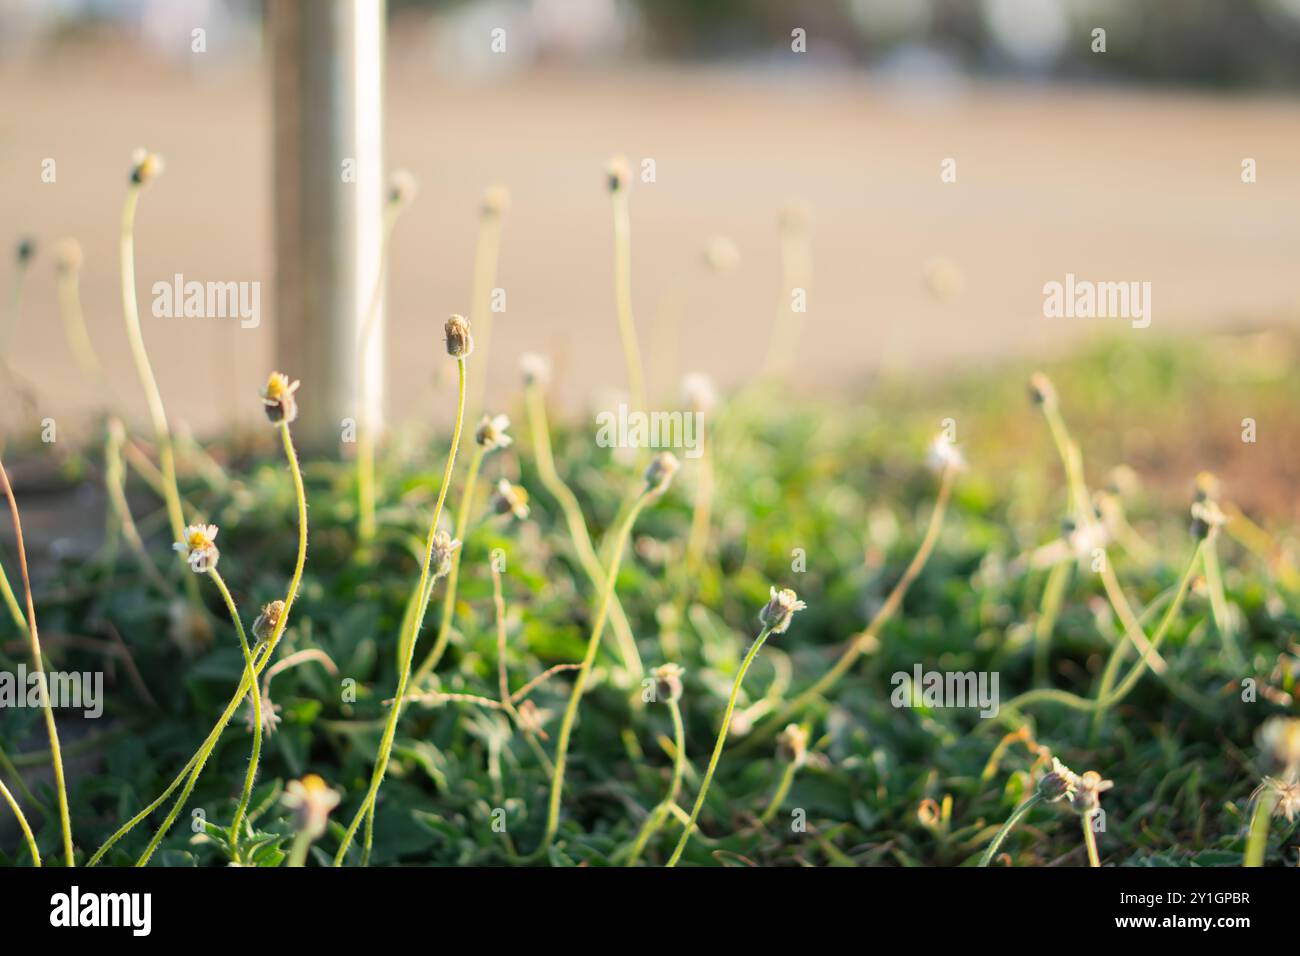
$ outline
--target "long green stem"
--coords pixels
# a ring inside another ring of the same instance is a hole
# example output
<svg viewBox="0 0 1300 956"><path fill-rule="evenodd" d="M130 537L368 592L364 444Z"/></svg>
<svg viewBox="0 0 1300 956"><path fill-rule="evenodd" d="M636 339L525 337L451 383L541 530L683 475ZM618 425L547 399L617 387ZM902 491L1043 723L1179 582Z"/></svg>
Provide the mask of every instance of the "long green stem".
<svg viewBox="0 0 1300 956"><path fill-rule="evenodd" d="M1227 601L1216 544L1212 544L1205 549L1204 562L1206 583L1210 598L1213 617L1222 642L1225 653L1232 668L1244 671L1246 664L1237 640L1236 629Z"/></svg>
<svg viewBox="0 0 1300 956"><path fill-rule="evenodd" d="M711 758L690 816L673 854L666 865L674 868L681 857L690 838L704 802L724 746L739 693L746 673L771 632L770 627L763 627L743 660L740 668L736 675Z"/></svg>
<svg viewBox="0 0 1300 956"><path fill-rule="evenodd" d="M1270 823L1277 801L1277 795L1271 787L1266 786L1259 794L1252 817L1243 863L1245 867L1262 867L1267 847Z"/></svg>
<svg viewBox="0 0 1300 956"><path fill-rule="evenodd" d="M15 497L4 464L0 460L0 476L12 516L26 603L26 620L34 665L39 673L41 684L41 698L57 791L60 819L67 867L75 866L69 809L62 757L52 704L49 698L49 685L40 643L21 521Z"/></svg>
<svg viewBox="0 0 1300 956"><path fill-rule="evenodd" d="M999 831L981 858L978 865L983 868L989 866L1006 837L1018 822L1035 806L1043 800L1041 794L1035 792L1015 809Z"/></svg>
<svg viewBox="0 0 1300 956"><path fill-rule="evenodd" d="M26 841L35 866L39 868L43 864L32 831L20 806L12 794L2 780L0 780L0 794L10 806L15 816Z"/></svg>
<svg viewBox="0 0 1300 956"><path fill-rule="evenodd" d="M800 765L798 761L790 760L783 771L777 787L771 799L759 818L759 823L765 827L770 823L786 799Z"/></svg>
<svg viewBox="0 0 1300 956"><path fill-rule="evenodd" d="M679 702L671 697L668 701L674 732L674 764L669 788L664 800L654 808L643 825L632 847L627 862L627 866L635 866L648 842L661 827L666 819L671 807L675 805L681 788L685 766L685 752L684 729Z"/></svg>
<svg viewBox="0 0 1300 956"><path fill-rule="evenodd" d="M590 583L597 593L604 592L605 574L593 545L577 498L561 478L555 464L550 438L544 398L540 385L530 382L524 391L538 475L543 486L560 505L576 555ZM610 627L624 664L638 682L643 674L643 665L628 621L617 595L612 594L610 610Z"/></svg>
<svg viewBox="0 0 1300 956"><path fill-rule="evenodd" d="M452 556L450 569L445 582L437 636L434 646L416 670L412 682L417 689L426 677L437 667L448 645L455 614L455 602L459 576L459 569L478 477L484 455L484 447L476 444L471 459L455 521L454 537L462 542L462 546Z"/></svg>
<svg viewBox="0 0 1300 956"><path fill-rule="evenodd" d="M249 681L253 710L253 739L248 768L240 798L231 827L231 857L237 860L239 838L244 816L248 807L260 757L263 729L261 692L253 657L237 606L223 578L214 566L207 572L218 588L225 602L239 638L246 665L246 675Z"/></svg>
<svg viewBox="0 0 1300 956"><path fill-rule="evenodd" d="M470 325L475 330L477 366L483 373L475 378L467 403L467 416L472 422L481 414L488 374L493 322L492 302L493 286L497 273L504 208L500 206L490 209L485 206L481 214L475 253L471 294Z"/></svg>
<svg viewBox="0 0 1300 956"><path fill-rule="evenodd" d="M1063 560L1054 565L1049 572L1041 601L1039 615L1034 628L1035 643L1034 660L1034 673L1036 684L1045 685L1049 682L1050 651L1054 627L1061 607L1063 597L1072 572L1072 563L1068 560Z"/></svg>
<svg viewBox="0 0 1300 956"><path fill-rule="evenodd" d="M541 843L533 855L542 856L549 850L557 834L569 745L576 716L595 658L609 610L627 540L638 515L645 505L655 494L654 489L646 489L635 500L634 504L626 513L615 534L611 560L584 657L579 668L563 717L557 741L546 828Z"/></svg>
<svg viewBox="0 0 1300 956"><path fill-rule="evenodd" d="M137 865L144 865L176 818L192 790L208 758L228 723L252 686L248 674L244 672L237 690L207 738L161 795L115 832L95 853L88 865L96 865L110 848L150 815L184 782L186 787ZM283 445L293 480L297 502L299 537L295 569L286 593L285 606L255 668L259 675L268 664L283 634L300 588L305 565L308 532L305 490L299 463L287 423L279 424Z"/></svg>
<svg viewBox="0 0 1300 956"><path fill-rule="evenodd" d="M1095 833L1092 827L1092 820L1096 811L1081 813L1080 821L1085 845L1090 866L1097 869L1101 866Z"/></svg>
<svg viewBox="0 0 1300 956"><path fill-rule="evenodd" d="M386 722L368 792L347 830L334 859L334 866L341 865L361 823L374 806L377 794L386 773L401 710L407 691L415 648L430 598L431 568L435 537L453 471L462 433L466 392L466 363L463 356L457 359L458 379L458 397L456 421L450 450L445 467L439 492L429 528L419 582L415 592L420 595L418 611L412 620L408 634L399 636L399 644L406 648L393 703Z"/></svg>
<svg viewBox="0 0 1300 956"><path fill-rule="evenodd" d="M611 191L614 227L614 277L616 308L627 369L630 395L633 410L644 410L646 402L644 378L632 307L631 282L631 230L627 188L626 184Z"/></svg>

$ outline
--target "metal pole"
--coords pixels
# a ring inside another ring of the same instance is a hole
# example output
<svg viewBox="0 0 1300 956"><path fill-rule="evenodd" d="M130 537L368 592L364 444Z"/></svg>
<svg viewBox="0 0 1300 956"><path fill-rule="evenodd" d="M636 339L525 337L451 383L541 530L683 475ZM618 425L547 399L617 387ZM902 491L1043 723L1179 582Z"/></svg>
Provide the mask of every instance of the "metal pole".
<svg viewBox="0 0 1300 956"><path fill-rule="evenodd" d="M299 420L294 433L305 449L318 454L337 452L348 421L380 423L383 391L383 303L368 351L365 396L357 396L357 344L363 315L379 273L382 237L384 0L330 0L320 3L297 0L270 0L268 7L273 83L277 360L280 369L301 382Z"/></svg>

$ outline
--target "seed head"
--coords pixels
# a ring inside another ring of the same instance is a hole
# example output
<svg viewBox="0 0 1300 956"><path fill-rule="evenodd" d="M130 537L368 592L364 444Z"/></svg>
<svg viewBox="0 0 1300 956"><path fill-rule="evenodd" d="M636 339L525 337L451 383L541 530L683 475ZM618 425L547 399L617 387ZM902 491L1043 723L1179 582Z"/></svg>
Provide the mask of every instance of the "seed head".
<svg viewBox="0 0 1300 956"><path fill-rule="evenodd" d="M673 476L680 467L678 459L670 452L664 451L656 454L652 459L644 474L647 493L659 495L665 492L671 483Z"/></svg>
<svg viewBox="0 0 1300 956"><path fill-rule="evenodd" d="M34 258L37 248L35 240L29 237L25 237L20 239L15 248L15 255L17 263L20 267L24 267Z"/></svg>
<svg viewBox="0 0 1300 956"><path fill-rule="evenodd" d="M404 169L397 169L391 173L388 186L388 201L391 205L405 207L414 201L419 192L419 181L412 173Z"/></svg>
<svg viewBox="0 0 1300 956"><path fill-rule="evenodd" d="M132 167L130 175L131 183L138 186L143 186L164 172L165 164L162 157L141 147L134 150L132 156Z"/></svg>
<svg viewBox="0 0 1300 956"><path fill-rule="evenodd" d="M272 702L269 697L263 695L261 702L261 722L263 734L268 737L272 735L282 721L280 716L281 706ZM251 696L246 705L244 716L245 724L251 733L255 729L256 717Z"/></svg>
<svg viewBox="0 0 1300 956"><path fill-rule="evenodd" d="M1053 769L1039 780L1038 791L1041 796L1049 802L1056 802L1062 799L1073 799L1079 785L1079 777L1056 758L1053 758Z"/></svg>
<svg viewBox="0 0 1300 956"><path fill-rule="evenodd" d="M301 382L289 380L288 376L280 372L272 372L269 377L266 384L260 392L268 420L273 424L291 423L296 419L298 412L295 394Z"/></svg>
<svg viewBox="0 0 1300 956"><path fill-rule="evenodd" d="M549 383L551 376L551 363L546 357L537 353L528 352L520 356L519 366L526 385L537 385L544 387Z"/></svg>
<svg viewBox="0 0 1300 956"><path fill-rule="evenodd" d="M504 478L499 480L491 502L494 512L499 515L512 514L519 520L525 520L529 517L528 494L524 488L512 484Z"/></svg>
<svg viewBox="0 0 1300 956"><path fill-rule="evenodd" d="M618 192L626 187L631 177L631 172L627 157L620 155L616 155L610 159L606 166L607 186L611 192Z"/></svg>
<svg viewBox="0 0 1300 956"><path fill-rule="evenodd" d="M325 833L330 812L340 803L340 795L328 786L322 778L315 774L308 774L300 780L290 781L281 800L285 807L293 811L295 828L305 833L313 841Z"/></svg>
<svg viewBox="0 0 1300 956"><path fill-rule="evenodd" d="M706 267L716 273L728 272L738 268L740 261L740 253L734 241L727 237L717 236L709 240L705 248L703 257Z"/></svg>
<svg viewBox="0 0 1300 956"><path fill-rule="evenodd" d="M196 573L204 573L215 568L219 559L219 551L215 545L214 540L218 533L218 526L209 524L192 524L185 529L183 541L174 543L174 549L185 556L192 570Z"/></svg>
<svg viewBox="0 0 1300 956"><path fill-rule="evenodd" d="M1087 771L1078 777L1076 793L1070 798L1073 808L1084 817L1090 816L1100 808L1099 795L1115 786L1113 781L1104 779L1096 771Z"/></svg>
<svg viewBox="0 0 1300 956"><path fill-rule="evenodd" d="M656 683L656 699L668 701L676 701L680 699L683 691L682 678L684 669L675 663L667 663L652 669L652 675Z"/></svg>
<svg viewBox="0 0 1300 956"><path fill-rule="evenodd" d="M481 421L475 433L475 441L487 451L507 447L511 444L513 439L505 432L510 423L509 418L503 414L493 416L484 416Z"/></svg>
<svg viewBox="0 0 1300 956"><path fill-rule="evenodd" d="M464 316L457 314L452 314L445 324L446 347L449 355L454 358L461 359L467 358L473 351L474 345L469 323Z"/></svg>
<svg viewBox="0 0 1300 956"><path fill-rule="evenodd" d="M1034 403L1054 410L1057 406L1057 394L1053 384L1045 374L1038 372L1031 376L1029 382L1029 393Z"/></svg>
<svg viewBox="0 0 1300 956"><path fill-rule="evenodd" d="M776 744L778 758L784 762L802 766L806 761L809 736L807 730L795 723L789 723L777 737Z"/></svg>
<svg viewBox="0 0 1300 956"><path fill-rule="evenodd" d="M798 599L795 591L787 588L779 590L771 585L769 601L760 612L759 621L762 626L769 629L772 634L780 634L786 631L795 612L805 609L807 605Z"/></svg>
<svg viewBox="0 0 1300 956"><path fill-rule="evenodd" d="M434 534L431 562L435 578L445 577L450 572L454 555L461 546L461 541L450 536L447 532L440 530Z"/></svg>
<svg viewBox="0 0 1300 956"><path fill-rule="evenodd" d="M59 240L54 247L55 273L61 275L77 272L81 269L84 258L81 246L75 239L68 238Z"/></svg>
<svg viewBox="0 0 1300 956"><path fill-rule="evenodd" d="M509 191L505 186L497 185L485 189L480 206L480 213L485 218L499 217L508 210L511 199Z"/></svg>
<svg viewBox="0 0 1300 956"><path fill-rule="evenodd" d="M703 373L689 373L682 380L681 390L683 401L691 410L706 413L710 411L715 407L717 400L716 390L711 379Z"/></svg>
<svg viewBox="0 0 1300 956"><path fill-rule="evenodd" d="M266 641L273 635L285 610L285 602L281 600L276 600L265 605L254 622L252 627L253 633L258 641Z"/></svg>
<svg viewBox="0 0 1300 956"><path fill-rule="evenodd" d="M1293 780L1288 781L1270 777L1264 777L1262 783L1252 794L1252 798L1258 799L1265 791L1272 791L1275 802L1273 811L1274 815L1283 817L1291 824L1300 814L1300 781Z"/></svg>

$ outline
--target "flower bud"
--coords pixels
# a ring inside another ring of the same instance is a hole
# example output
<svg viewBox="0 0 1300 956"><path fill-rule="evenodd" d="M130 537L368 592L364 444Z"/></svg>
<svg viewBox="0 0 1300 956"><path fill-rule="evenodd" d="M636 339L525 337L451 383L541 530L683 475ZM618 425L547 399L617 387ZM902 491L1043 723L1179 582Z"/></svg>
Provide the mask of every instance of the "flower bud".
<svg viewBox="0 0 1300 956"><path fill-rule="evenodd" d="M665 451L657 454L653 457L644 474L648 492L656 495L664 493L671 483L672 478L680 466L678 459L670 452Z"/></svg>
<svg viewBox="0 0 1300 956"><path fill-rule="evenodd" d="M143 148L137 148L132 155L132 168L130 176L131 183L138 186L142 186L163 173L165 165L162 157Z"/></svg>
<svg viewBox="0 0 1300 956"><path fill-rule="evenodd" d="M474 345L468 321L462 316L454 313L447 321L445 325L446 346L448 354L453 358L462 359L466 358L472 353Z"/></svg>
<svg viewBox="0 0 1300 956"><path fill-rule="evenodd" d="M461 546L461 540L452 538L447 532L439 530L434 534L431 561L435 578L443 577L450 573L454 555Z"/></svg>
<svg viewBox="0 0 1300 956"><path fill-rule="evenodd" d="M652 669L652 675L656 684L656 700L675 701L680 699L683 691L682 678L684 671L680 666L674 663L667 663Z"/></svg>
<svg viewBox="0 0 1300 956"><path fill-rule="evenodd" d="M1057 396L1054 386L1048 377L1042 373L1034 373L1029 380L1029 392L1032 400L1035 404L1054 409L1057 405Z"/></svg>
<svg viewBox="0 0 1300 956"><path fill-rule="evenodd" d="M262 399L267 417L272 424L291 423L296 419L298 412L295 394L301 382L295 381L291 382L285 374L280 372L273 372L269 377L267 383L259 393Z"/></svg>
<svg viewBox="0 0 1300 956"><path fill-rule="evenodd" d="M276 600L264 606L252 626L253 634L258 641L266 641L273 635L278 626L285 609L285 602L281 600Z"/></svg>
<svg viewBox="0 0 1300 956"><path fill-rule="evenodd" d="M806 608L805 602L798 600L796 592L791 589L777 590L774 585L770 589L770 600L759 613L759 622L763 627L769 629L772 634L781 634L787 630L794 613Z"/></svg>

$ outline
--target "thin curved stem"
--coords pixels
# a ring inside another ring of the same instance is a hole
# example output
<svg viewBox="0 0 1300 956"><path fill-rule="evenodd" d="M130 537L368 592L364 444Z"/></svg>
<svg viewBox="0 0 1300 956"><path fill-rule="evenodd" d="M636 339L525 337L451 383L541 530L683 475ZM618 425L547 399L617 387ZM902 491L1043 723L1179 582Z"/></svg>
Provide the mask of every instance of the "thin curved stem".
<svg viewBox="0 0 1300 956"><path fill-rule="evenodd" d="M616 308L627 369L630 394L633 410L644 410L646 402L644 378L632 307L631 282L631 228L627 189L626 185L611 191L614 226L614 279Z"/></svg>
<svg viewBox="0 0 1300 956"><path fill-rule="evenodd" d="M52 706L49 696L48 679L41 649L21 521L13 490L4 463L0 460L0 475L12 518L26 603L26 620L34 665L40 676L40 692L57 792L60 820L67 867L75 866L69 809L61 749Z"/></svg>
<svg viewBox="0 0 1300 956"><path fill-rule="evenodd" d="M546 827L542 840L533 856L541 856L550 848L558 830L559 816L571 734L581 699L594 662L615 589L619 569L630 532L641 510L656 493L651 489L645 489L637 498L625 515L615 534L611 560L585 653L564 712L557 742L551 786Z"/></svg>
<svg viewBox="0 0 1300 956"><path fill-rule="evenodd" d="M668 701L674 732L674 764L669 788L664 800L654 808L643 825L630 851L627 866L635 866L648 841L662 826L667 817L671 807L675 805L681 788L685 766L685 752L684 729L679 702L671 697Z"/></svg>
<svg viewBox="0 0 1300 956"><path fill-rule="evenodd" d="M1262 867L1267 849L1270 822L1276 805L1277 795L1272 788L1266 786L1259 794L1252 816L1246 849L1243 860L1243 867Z"/></svg>
<svg viewBox="0 0 1300 956"><path fill-rule="evenodd" d="M673 854L667 864L668 867L675 867L683 853L692 833L704 802L723 749L740 689L747 671L771 632L770 627L763 627L743 660L734 682L711 758L690 816Z"/></svg>
<svg viewBox="0 0 1300 956"><path fill-rule="evenodd" d="M23 834L36 867L42 867L42 861L32 831L20 806L12 794L2 780L0 780L0 794L10 806L17 820L19 826Z"/></svg>
<svg viewBox="0 0 1300 956"><path fill-rule="evenodd" d="M450 483L461 438L464 415L466 390L466 361L461 356L457 359L458 379L458 398L455 428L427 538L419 582L415 593L420 595L419 606L406 635L399 636L399 645L405 647L396 693L388 716L368 791L346 832L334 859L334 866L341 866L358 828L374 806L377 794L387 770L402 706L411 674L414 651L431 595L432 580L437 580L431 568L435 537Z"/></svg>
<svg viewBox="0 0 1300 956"><path fill-rule="evenodd" d="M989 866L1006 837L1018 822L1035 806L1043 800L1041 794L1035 792L1015 809L999 831L981 858L978 865L983 868Z"/></svg>
<svg viewBox="0 0 1300 956"><path fill-rule="evenodd" d="M254 719L253 724L253 739L249 763L241 795L231 826L231 848L232 858L237 859L240 830L249 804L260 757L263 730L262 717L262 696L254 661L237 606L223 578L214 566L207 572L218 588L225 602L239 638L246 666L245 672L250 684Z"/></svg>
<svg viewBox="0 0 1300 956"><path fill-rule="evenodd" d="M1081 826L1085 845L1090 866L1097 869L1101 866L1095 833L1091 824L1094 814L1092 811L1081 814Z"/></svg>
<svg viewBox="0 0 1300 956"><path fill-rule="evenodd" d="M800 765L799 761L790 760L784 769L777 787L771 799L759 818L759 823L764 826L769 825L788 795L795 777Z"/></svg>

